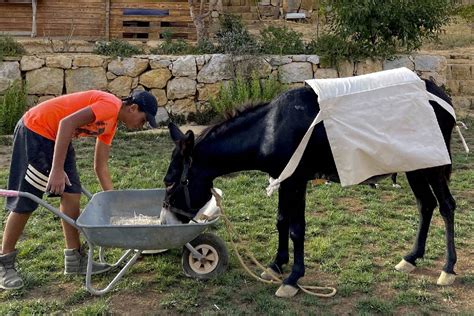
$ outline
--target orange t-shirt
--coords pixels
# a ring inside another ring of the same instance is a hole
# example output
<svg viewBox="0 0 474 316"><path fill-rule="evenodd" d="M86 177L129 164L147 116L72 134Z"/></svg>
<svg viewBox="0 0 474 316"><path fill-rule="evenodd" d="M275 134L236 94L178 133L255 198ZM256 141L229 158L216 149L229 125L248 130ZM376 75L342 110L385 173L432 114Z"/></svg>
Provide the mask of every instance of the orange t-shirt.
<svg viewBox="0 0 474 316"><path fill-rule="evenodd" d="M109 93L92 89L91 91L79 92L66 95L51 99L41 103L27 111L23 118L24 123L27 128L48 139L55 141L59 126L60 121L69 115L87 107L91 108L95 116L94 122L76 129L74 137L97 136L99 140L108 145L111 145L117 126L118 115L122 103L120 99Z"/></svg>

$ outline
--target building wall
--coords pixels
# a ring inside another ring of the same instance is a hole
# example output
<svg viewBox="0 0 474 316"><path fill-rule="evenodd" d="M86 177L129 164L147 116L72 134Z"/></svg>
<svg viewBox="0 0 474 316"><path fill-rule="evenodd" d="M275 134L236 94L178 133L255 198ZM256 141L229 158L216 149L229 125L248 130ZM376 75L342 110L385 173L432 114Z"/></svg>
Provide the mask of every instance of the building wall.
<svg viewBox="0 0 474 316"><path fill-rule="evenodd" d="M37 37L61 37L71 35L76 38L93 39L103 38L105 33L105 0L78 0L74 1L64 0L38 0L37 9ZM2 3L0 6L0 31L19 32L30 32L32 28L32 8L31 4Z"/></svg>

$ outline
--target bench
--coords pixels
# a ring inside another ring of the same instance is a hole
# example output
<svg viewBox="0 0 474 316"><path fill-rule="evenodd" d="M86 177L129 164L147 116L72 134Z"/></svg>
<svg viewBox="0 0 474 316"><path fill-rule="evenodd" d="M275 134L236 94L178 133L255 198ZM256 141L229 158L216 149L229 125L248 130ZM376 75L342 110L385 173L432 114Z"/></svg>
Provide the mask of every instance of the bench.
<svg viewBox="0 0 474 316"><path fill-rule="evenodd" d="M285 17L286 20L292 20L301 21L305 21L306 19L306 14L304 13L287 13Z"/></svg>

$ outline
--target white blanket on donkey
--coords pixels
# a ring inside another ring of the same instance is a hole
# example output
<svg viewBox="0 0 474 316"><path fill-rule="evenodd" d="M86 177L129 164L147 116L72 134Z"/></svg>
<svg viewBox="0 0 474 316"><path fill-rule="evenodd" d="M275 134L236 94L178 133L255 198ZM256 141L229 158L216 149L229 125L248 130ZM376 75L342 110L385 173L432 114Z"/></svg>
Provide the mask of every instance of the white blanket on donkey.
<svg viewBox="0 0 474 316"><path fill-rule="evenodd" d="M278 179L271 179L267 192L269 196L278 185L293 173L300 161L315 125L323 120L342 186L357 184L373 176L398 172L403 172L449 164L451 161L433 109L428 100L434 100L455 117L454 111L448 103L426 91L425 83L414 73L405 67L355 77L332 79L315 79L306 81L315 91L318 96L320 111L284 170Z"/></svg>

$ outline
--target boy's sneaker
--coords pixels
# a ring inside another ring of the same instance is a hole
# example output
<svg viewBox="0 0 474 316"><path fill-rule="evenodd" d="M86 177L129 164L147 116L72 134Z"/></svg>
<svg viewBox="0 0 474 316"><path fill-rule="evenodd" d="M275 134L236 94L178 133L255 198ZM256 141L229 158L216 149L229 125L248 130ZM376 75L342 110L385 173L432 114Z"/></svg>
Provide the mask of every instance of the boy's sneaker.
<svg viewBox="0 0 474 316"><path fill-rule="evenodd" d="M15 262L16 256L18 252L16 251L6 254L0 254L0 288L7 290L11 290L18 289L23 287L23 281L16 271L15 266Z"/></svg>
<svg viewBox="0 0 474 316"><path fill-rule="evenodd" d="M81 275L85 275L87 271L87 266L88 258L87 254L86 254L81 251L77 249L64 249L65 261L65 268L64 275L73 275L77 274ZM97 274L103 273L110 270L112 268L109 264L92 261L92 275Z"/></svg>

